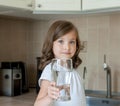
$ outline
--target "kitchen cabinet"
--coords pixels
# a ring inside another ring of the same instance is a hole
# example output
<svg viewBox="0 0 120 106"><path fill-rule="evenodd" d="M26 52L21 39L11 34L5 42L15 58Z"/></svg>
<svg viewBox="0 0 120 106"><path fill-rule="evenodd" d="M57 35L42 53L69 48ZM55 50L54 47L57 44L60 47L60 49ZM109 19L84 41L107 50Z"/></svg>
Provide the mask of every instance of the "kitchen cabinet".
<svg viewBox="0 0 120 106"><path fill-rule="evenodd" d="M32 9L32 0L0 0L0 6L7 7L19 8L26 9Z"/></svg>
<svg viewBox="0 0 120 106"><path fill-rule="evenodd" d="M103 9L107 9L120 8L120 0L82 0L82 10L92 10Z"/></svg>
<svg viewBox="0 0 120 106"><path fill-rule="evenodd" d="M81 9L81 0L34 0L34 10L37 11L80 11Z"/></svg>

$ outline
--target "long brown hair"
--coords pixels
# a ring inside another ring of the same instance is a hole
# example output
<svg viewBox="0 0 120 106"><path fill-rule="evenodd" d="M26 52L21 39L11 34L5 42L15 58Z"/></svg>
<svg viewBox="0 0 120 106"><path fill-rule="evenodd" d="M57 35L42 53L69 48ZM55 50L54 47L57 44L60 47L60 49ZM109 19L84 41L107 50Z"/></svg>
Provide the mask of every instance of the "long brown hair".
<svg viewBox="0 0 120 106"><path fill-rule="evenodd" d="M53 49L53 42L59 38L63 36L69 32L73 30L75 30L77 38L76 36L76 51L73 57L72 56L73 63L73 67L76 68L80 65L82 61L79 57L79 55L78 57L80 50L80 45L81 47L80 42L80 41L77 29L71 22L62 20L60 20L55 22L54 22L49 29L47 33L46 39L45 39L42 50L42 54L39 67L40 70L43 70L46 65L49 64L54 57L53 51L52 47Z"/></svg>

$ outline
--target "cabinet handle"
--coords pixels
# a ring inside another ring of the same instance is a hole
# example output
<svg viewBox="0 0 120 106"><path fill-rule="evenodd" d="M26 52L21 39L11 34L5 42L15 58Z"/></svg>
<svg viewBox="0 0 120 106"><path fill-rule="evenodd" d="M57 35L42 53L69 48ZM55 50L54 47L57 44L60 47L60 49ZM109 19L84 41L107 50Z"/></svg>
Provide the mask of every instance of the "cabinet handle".
<svg viewBox="0 0 120 106"><path fill-rule="evenodd" d="M28 7L32 7L33 5L32 4L28 4Z"/></svg>
<svg viewBox="0 0 120 106"><path fill-rule="evenodd" d="M40 4L38 4L39 9L42 5Z"/></svg>

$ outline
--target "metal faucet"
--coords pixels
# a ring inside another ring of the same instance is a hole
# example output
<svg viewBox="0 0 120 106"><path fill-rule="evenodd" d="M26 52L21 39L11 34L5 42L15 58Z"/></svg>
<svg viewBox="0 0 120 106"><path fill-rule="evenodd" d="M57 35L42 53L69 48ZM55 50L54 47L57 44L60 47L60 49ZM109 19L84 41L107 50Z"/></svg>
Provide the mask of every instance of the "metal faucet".
<svg viewBox="0 0 120 106"><path fill-rule="evenodd" d="M84 88L85 90L85 76L87 72L87 69L84 65L83 76L83 80Z"/></svg>
<svg viewBox="0 0 120 106"><path fill-rule="evenodd" d="M88 68L84 67L83 74L83 78L85 81L85 73L87 73L87 69Z"/></svg>
<svg viewBox="0 0 120 106"><path fill-rule="evenodd" d="M104 70L106 71L106 75L107 85L107 96L105 97L110 98L112 97L111 92L111 71L110 67L106 64L106 55L104 55Z"/></svg>

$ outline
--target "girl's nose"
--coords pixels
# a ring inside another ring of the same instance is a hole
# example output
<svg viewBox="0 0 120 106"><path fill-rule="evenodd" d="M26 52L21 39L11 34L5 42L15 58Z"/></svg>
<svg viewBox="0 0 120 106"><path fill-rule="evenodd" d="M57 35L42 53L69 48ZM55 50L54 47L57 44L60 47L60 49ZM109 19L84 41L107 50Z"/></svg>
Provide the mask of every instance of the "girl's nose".
<svg viewBox="0 0 120 106"><path fill-rule="evenodd" d="M64 49L69 50L70 47L68 43L64 44Z"/></svg>

